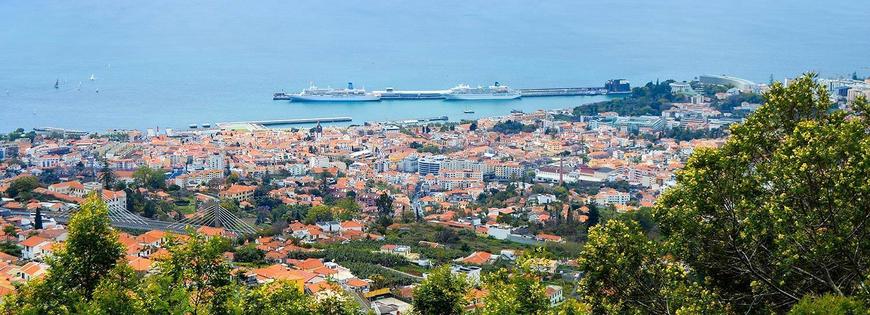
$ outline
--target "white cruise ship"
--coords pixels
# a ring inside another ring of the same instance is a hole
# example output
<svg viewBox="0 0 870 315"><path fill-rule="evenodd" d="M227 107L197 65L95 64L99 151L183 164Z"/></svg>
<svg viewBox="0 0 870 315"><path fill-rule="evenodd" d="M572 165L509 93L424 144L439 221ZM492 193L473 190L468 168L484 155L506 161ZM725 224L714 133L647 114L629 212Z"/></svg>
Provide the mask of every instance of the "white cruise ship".
<svg viewBox="0 0 870 315"><path fill-rule="evenodd" d="M368 93L363 89L354 89L352 83L348 83L348 87L344 89L323 88L319 88L313 85L310 87L297 94L290 94L288 98L292 101L301 102L350 102L373 101L380 101L380 96L372 93Z"/></svg>
<svg viewBox="0 0 870 315"><path fill-rule="evenodd" d="M513 90L506 86L502 86L496 81L493 86L486 87L479 87L473 88L465 84L461 84L449 90L450 91L444 95L447 100L506 100L517 99L521 97L520 91Z"/></svg>

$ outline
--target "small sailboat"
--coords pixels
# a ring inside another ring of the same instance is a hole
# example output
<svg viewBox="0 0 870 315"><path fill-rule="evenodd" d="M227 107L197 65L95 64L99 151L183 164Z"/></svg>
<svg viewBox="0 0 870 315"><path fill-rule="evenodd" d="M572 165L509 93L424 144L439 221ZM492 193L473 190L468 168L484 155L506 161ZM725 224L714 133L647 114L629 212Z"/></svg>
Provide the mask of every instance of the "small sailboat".
<svg viewBox="0 0 870 315"><path fill-rule="evenodd" d="M470 109L467 109L462 112L466 114L471 114L475 113L474 111Z"/></svg>
<svg viewBox="0 0 870 315"><path fill-rule="evenodd" d="M92 73L89 79L89 80L94 81L95 79L95 75L93 74Z"/></svg>
<svg viewBox="0 0 870 315"><path fill-rule="evenodd" d="M55 84L54 87L56 89L60 88L59 87L59 79L57 79Z"/></svg>

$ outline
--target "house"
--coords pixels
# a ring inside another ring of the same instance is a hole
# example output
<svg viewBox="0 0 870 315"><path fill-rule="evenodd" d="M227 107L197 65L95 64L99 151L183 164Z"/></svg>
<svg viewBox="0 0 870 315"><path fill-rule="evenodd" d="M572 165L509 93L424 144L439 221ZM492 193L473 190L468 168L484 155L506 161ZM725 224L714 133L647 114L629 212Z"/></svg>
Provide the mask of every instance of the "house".
<svg viewBox="0 0 870 315"><path fill-rule="evenodd" d="M200 226L196 231L196 232L205 236L208 238L217 237L226 237L231 238L235 236L234 233L227 230L223 228L217 227L204 226Z"/></svg>
<svg viewBox="0 0 870 315"><path fill-rule="evenodd" d="M323 232L332 233L336 233L340 231L341 231L341 225L336 221L326 221L324 222L316 222L317 227L319 227Z"/></svg>
<svg viewBox="0 0 870 315"><path fill-rule="evenodd" d="M545 242L564 243L564 241L561 236L543 233L540 233L536 235L537 239Z"/></svg>
<svg viewBox="0 0 870 315"><path fill-rule="evenodd" d="M480 283L481 277L481 268L476 266L451 265L451 273L454 275L460 274L464 275L469 283L476 284Z"/></svg>
<svg viewBox="0 0 870 315"><path fill-rule="evenodd" d="M365 293L369 292L370 288L370 284L368 281L362 280L358 278L350 278L345 281L345 287L356 292Z"/></svg>
<svg viewBox="0 0 870 315"><path fill-rule="evenodd" d="M511 232L511 227L506 225L491 225L487 227L487 235L496 239L501 240L507 239Z"/></svg>
<svg viewBox="0 0 870 315"><path fill-rule="evenodd" d="M378 299L372 302L371 306L374 313L380 315L392 315L409 314L414 307L410 304L400 300L393 297L387 297Z"/></svg>
<svg viewBox="0 0 870 315"><path fill-rule="evenodd" d="M491 263L496 257L490 253L486 252L479 251L473 253L466 257L457 259L458 262L466 263L464 264L482 265Z"/></svg>
<svg viewBox="0 0 870 315"><path fill-rule="evenodd" d="M80 198L84 197L86 193L86 190L84 185L78 181L68 181L49 185L48 189L49 191L61 194L68 195Z"/></svg>
<svg viewBox="0 0 870 315"><path fill-rule="evenodd" d="M555 306L559 304L564 301L563 290L561 286L553 285L547 285L545 289L546 296L548 297L551 306Z"/></svg>
<svg viewBox="0 0 870 315"><path fill-rule="evenodd" d="M255 269L251 271L255 276L258 283L265 283L280 280L292 283L301 293L304 289L305 277L301 276L298 272L289 269L279 264L275 264L267 267Z"/></svg>
<svg viewBox="0 0 870 315"><path fill-rule="evenodd" d="M253 198L254 192L257 188L254 186L249 186L233 184L233 185L219 193L219 198L225 198L234 200L239 202L246 201L251 201Z"/></svg>
<svg viewBox="0 0 870 315"><path fill-rule="evenodd" d="M533 196L534 200L539 204L544 205L542 204L547 204L558 201L557 197L555 195L551 194L537 194Z"/></svg>
<svg viewBox="0 0 870 315"><path fill-rule="evenodd" d="M52 242L50 240L39 236L31 236L18 244L23 247L22 252L22 258L28 260L36 259L43 255L42 248Z"/></svg>
<svg viewBox="0 0 870 315"><path fill-rule="evenodd" d="M166 243L167 233L163 231L157 230L151 230L147 232L135 237L135 246L130 246L133 244L127 244L128 251L134 248L139 251L141 256L145 256L146 257L160 248Z"/></svg>
<svg viewBox="0 0 870 315"><path fill-rule="evenodd" d="M22 266L16 270L15 275L23 280L28 281L35 279L41 278L47 271L49 266L46 264L32 261Z"/></svg>
<svg viewBox="0 0 870 315"><path fill-rule="evenodd" d="M630 199L630 195L627 193L618 191L612 188L607 188L602 190L594 196L591 201L594 201L597 205L602 206L613 204L618 205L626 205Z"/></svg>
<svg viewBox="0 0 870 315"><path fill-rule="evenodd" d="M342 232L353 231L358 231L362 232L364 227L361 223L354 221L342 221L341 224L340 228Z"/></svg>

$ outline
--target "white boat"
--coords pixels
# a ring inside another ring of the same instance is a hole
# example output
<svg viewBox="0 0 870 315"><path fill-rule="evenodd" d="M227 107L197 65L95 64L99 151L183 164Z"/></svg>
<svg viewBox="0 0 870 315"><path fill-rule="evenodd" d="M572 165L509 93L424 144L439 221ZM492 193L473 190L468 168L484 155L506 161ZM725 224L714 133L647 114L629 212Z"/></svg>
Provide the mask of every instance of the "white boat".
<svg viewBox="0 0 870 315"><path fill-rule="evenodd" d="M313 85L310 87L297 94L289 94L289 98L291 101L302 102L353 102L376 101L380 101L380 96L376 94L366 92L365 89L354 89L352 83L348 83L348 87L344 89L323 88L319 88Z"/></svg>
<svg viewBox="0 0 870 315"><path fill-rule="evenodd" d="M521 98L519 91L513 90L506 86L502 86L496 81L493 86L485 87L479 87L473 88L465 84L461 84L449 90L445 97L448 100L509 100Z"/></svg>
<svg viewBox="0 0 870 315"><path fill-rule="evenodd" d="M93 74L92 73L89 79L89 80L94 81L95 79L95 75Z"/></svg>

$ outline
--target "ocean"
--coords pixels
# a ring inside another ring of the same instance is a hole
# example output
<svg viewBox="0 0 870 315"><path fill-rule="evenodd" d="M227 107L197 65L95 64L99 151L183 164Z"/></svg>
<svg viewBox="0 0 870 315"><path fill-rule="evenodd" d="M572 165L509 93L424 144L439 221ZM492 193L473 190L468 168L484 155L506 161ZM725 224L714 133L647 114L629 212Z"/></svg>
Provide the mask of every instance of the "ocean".
<svg viewBox="0 0 870 315"><path fill-rule="evenodd" d="M445 89L461 83L486 86L497 80L514 88L600 86L608 79L625 78L637 86L658 79L690 80L702 74L726 74L762 82L814 71L824 76L870 75L870 9L866 1L758 0L714 1L582 1L574 0L524 1L505 0L497 1L308 1L252 1L208 0L178 1L0 0L0 133L16 128L55 127L95 131L119 128L185 128L190 124L249 120L349 116L357 123L448 115L453 120L508 114L513 109L528 111L572 107L607 97L530 98L503 102L395 101L375 103L293 103L270 100L274 91L298 92L312 82L320 86L343 87L348 82L367 89Z"/></svg>

